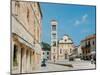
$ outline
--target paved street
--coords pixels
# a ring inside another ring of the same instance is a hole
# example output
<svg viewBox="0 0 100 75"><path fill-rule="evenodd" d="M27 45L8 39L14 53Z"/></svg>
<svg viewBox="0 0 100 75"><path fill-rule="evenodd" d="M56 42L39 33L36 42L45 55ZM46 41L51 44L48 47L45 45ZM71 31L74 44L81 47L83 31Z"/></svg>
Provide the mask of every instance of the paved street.
<svg viewBox="0 0 100 75"><path fill-rule="evenodd" d="M67 70L72 69L70 67L58 65L54 64L48 63L46 67L41 67L38 69L33 71L36 72L42 72L55 71Z"/></svg>
<svg viewBox="0 0 100 75"><path fill-rule="evenodd" d="M74 70L87 69L95 69L95 65L93 63L92 65L90 61L85 61L81 60L83 61L79 60L71 61L70 62L68 60L64 61L60 61L55 63L69 64L72 64L73 67L71 67L60 65L55 64L51 62L47 63L47 66L45 67L41 67L38 69L33 71L36 72L44 72L53 71L57 71L70 70Z"/></svg>
<svg viewBox="0 0 100 75"><path fill-rule="evenodd" d="M84 69L95 69L95 64L91 64L91 62L89 61L80 60L70 61L66 60L64 61L60 61L56 63L68 64L72 64L73 68L69 69L71 70Z"/></svg>

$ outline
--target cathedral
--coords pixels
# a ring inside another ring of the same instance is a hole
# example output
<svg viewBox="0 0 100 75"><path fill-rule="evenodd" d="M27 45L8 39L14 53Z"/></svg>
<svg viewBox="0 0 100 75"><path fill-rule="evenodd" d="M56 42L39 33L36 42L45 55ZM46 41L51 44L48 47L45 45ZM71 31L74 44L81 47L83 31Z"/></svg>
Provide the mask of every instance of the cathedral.
<svg viewBox="0 0 100 75"><path fill-rule="evenodd" d="M64 35L60 41L59 39L58 46L58 60L64 60L69 59L69 58L73 53L73 49L74 51L75 47L72 40L68 35Z"/></svg>

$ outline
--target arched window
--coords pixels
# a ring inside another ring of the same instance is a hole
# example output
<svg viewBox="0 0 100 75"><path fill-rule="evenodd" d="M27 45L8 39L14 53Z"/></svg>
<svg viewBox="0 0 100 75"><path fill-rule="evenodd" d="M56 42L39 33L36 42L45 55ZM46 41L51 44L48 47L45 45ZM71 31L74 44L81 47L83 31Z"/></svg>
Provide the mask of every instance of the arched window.
<svg viewBox="0 0 100 75"><path fill-rule="evenodd" d="M13 65L16 66L18 65L17 60L17 53L18 49L17 45L14 45L14 49L13 56Z"/></svg>

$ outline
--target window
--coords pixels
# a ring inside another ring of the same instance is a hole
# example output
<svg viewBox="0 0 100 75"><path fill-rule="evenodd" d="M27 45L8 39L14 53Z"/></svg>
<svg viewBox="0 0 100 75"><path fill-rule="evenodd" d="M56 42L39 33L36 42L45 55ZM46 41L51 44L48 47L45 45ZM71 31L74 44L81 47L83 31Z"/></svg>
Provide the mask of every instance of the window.
<svg viewBox="0 0 100 75"><path fill-rule="evenodd" d="M65 39L65 41L66 43L67 39Z"/></svg>
<svg viewBox="0 0 100 75"><path fill-rule="evenodd" d="M82 51L84 55L84 50L82 50Z"/></svg>
<svg viewBox="0 0 100 75"><path fill-rule="evenodd" d="M88 53L90 53L90 50L88 50Z"/></svg>
<svg viewBox="0 0 100 75"><path fill-rule="evenodd" d="M33 54L34 56L34 51Z"/></svg>
<svg viewBox="0 0 100 75"><path fill-rule="evenodd" d="M43 54L44 56L44 51Z"/></svg>
<svg viewBox="0 0 100 75"><path fill-rule="evenodd" d="M60 54L62 54L62 49L60 49Z"/></svg>
<svg viewBox="0 0 100 75"><path fill-rule="evenodd" d="M20 12L18 10L20 6L19 1L16 1L15 4L15 16L18 16L18 12Z"/></svg>
<svg viewBox="0 0 100 75"><path fill-rule="evenodd" d="M49 57L46 58L49 59Z"/></svg>
<svg viewBox="0 0 100 75"><path fill-rule="evenodd" d="M53 56L54 61L55 60L55 56Z"/></svg>
<svg viewBox="0 0 100 75"><path fill-rule="evenodd" d="M94 41L92 43L94 46Z"/></svg>
<svg viewBox="0 0 100 75"><path fill-rule="evenodd" d="M86 50L86 55L88 52L88 50Z"/></svg>
<svg viewBox="0 0 100 75"><path fill-rule="evenodd" d="M27 7L27 19L29 23L29 9Z"/></svg>
<svg viewBox="0 0 100 75"><path fill-rule="evenodd" d="M87 46L87 40L85 43L85 46Z"/></svg>
<svg viewBox="0 0 100 75"><path fill-rule="evenodd" d="M47 52L47 55L49 55L49 52Z"/></svg>
<svg viewBox="0 0 100 75"><path fill-rule="evenodd" d="M53 39L56 39L56 34L55 33L51 34L53 35Z"/></svg>
<svg viewBox="0 0 100 75"><path fill-rule="evenodd" d="M18 48L15 44L14 46L14 50L13 57L13 65L16 66L18 65L17 58L17 52Z"/></svg>
<svg viewBox="0 0 100 75"><path fill-rule="evenodd" d="M88 44L90 44L90 41L88 41Z"/></svg>
<svg viewBox="0 0 100 75"><path fill-rule="evenodd" d="M57 30L56 29L56 25L53 25L52 28L53 31Z"/></svg>

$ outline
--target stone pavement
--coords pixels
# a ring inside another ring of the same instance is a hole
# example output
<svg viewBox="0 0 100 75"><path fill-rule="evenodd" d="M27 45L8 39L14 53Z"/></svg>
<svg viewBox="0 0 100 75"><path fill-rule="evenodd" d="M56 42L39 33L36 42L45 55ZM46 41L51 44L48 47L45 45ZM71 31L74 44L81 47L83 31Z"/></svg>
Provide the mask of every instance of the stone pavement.
<svg viewBox="0 0 100 75"><path fill-rule="evenodd" d="M72 66L71 70L75 70L86 69L95 69L95 64L91 64L91 62L89 61L79 60L75 59L77 60L71 61L66 60L60 61L55 62L55 64L62 64L66 65L64 64L68 65L72 65Z"/></svg>
<svg viewBox="0 0 100 75"><path fill-rule="evenodd" d="M46 63L48 65L45 67L40 67L40 68L33 71L34 72L44 72L57 71L63 71L67 70L65 71L72 70L76 70L89 69L95 69L95 64L91 64L91 62L89 61L78 60L72 61L65 60L63 61L57 61L56 63L50 62L50 61ZM66 66L68 65L71 64L73 67ZM63 63L64 65L62 65ZM65 65L65 64L66 64L67 65Z"/></svg>
<svg viewBox="0 0 100 75"><path fill-rule="evenodd" d="M60 65L49 63L48 62L46 67L40 67L40 68L33 71L34 72L44 72L57 71L70 70L72 68L65 66Z"/></svg>

